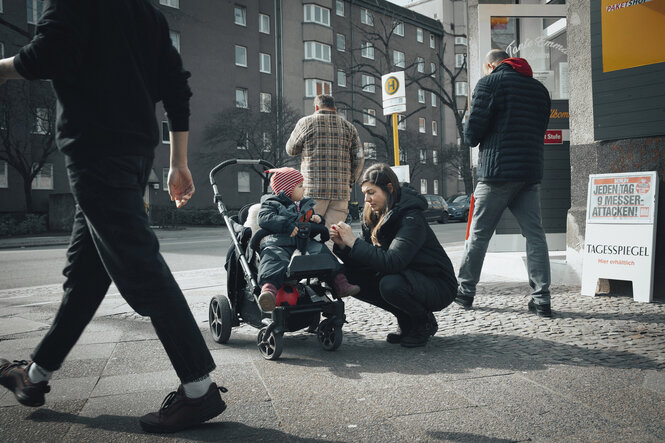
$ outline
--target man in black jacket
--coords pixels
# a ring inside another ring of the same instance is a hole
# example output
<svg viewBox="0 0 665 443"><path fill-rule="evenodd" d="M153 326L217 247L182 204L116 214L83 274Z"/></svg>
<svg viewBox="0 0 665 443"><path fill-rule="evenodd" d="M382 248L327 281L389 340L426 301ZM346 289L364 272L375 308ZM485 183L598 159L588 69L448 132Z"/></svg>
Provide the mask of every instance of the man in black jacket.
<svg viewBox="0 0 665 443"><path fill-rule="evenodd" d="M527 264L532 295L528 305L529 310L542 317L551 317L550 292L550 267L548 250L540 212L540 184L543 174L544 135L549 120L550 104L549 92L541 83L532 77L532 71L526 60L521 58L510 58L506 51L492 50L487 54L483 68L486 76L479 81L474 91L469 118L465 127L465 140L471 147L480 144L478 171L478 183L474 192L475 201L469 238L466 244L459 272L459 288L455 302L467 309L471 309L488 244L505 208L509 208L516 218L526 239Z"/></svg>
<svg viewBox="0 0 665 443"><path fill-rule="evenodd" d="M215 364L183 295L160 253L157 239L151 228L142 201L159 135L155 112L155 102L163 101L170 123L171 161L168 179L169 193L178 208L187 203L194 191L192 177L187 165L187 150L190 90L180 56L170 41L168 25L163 15L146 0L52 0L46 2L34 39L14 56L0 61L0 84L9 79L51 79L58 101L56 144L65 155L70 185L77 206L65 270L64 297L52 326L32 355L33 362L0 360L0 384L13 391L20 404L41 407L49 390L48 379L59 368L100 305L112 280L130 306L140 314L149 317L182 383L177 391L168 395L159 411L141 417L140 424L147 432L174 432L210 419L220 414L226 407L218 388L209 376Z"/></svg>

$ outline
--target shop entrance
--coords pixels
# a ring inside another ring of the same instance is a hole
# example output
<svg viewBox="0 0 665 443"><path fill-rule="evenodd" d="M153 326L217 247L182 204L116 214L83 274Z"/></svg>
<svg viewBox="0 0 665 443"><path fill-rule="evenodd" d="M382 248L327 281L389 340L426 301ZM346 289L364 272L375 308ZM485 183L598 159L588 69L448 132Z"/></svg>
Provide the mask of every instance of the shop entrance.
<svg viewBox="0 0 665 443"><path fill-rule="evenodd" d="M533 68L535 78L543 83L549 91L552 102L548 130L545 136L545 167L541 190L541 211L549 249L553 251L566 250L566 218L570 203L570 134L568 120L568 70L566 20L566 6L547 4L543 1L532 0L530 4L482 4L478 5L478 57L480 61L492 49L502 49L513 57L525 58ZM505 211L489 246L489 252L525 251L525 240L521 235L518 223L509 211ZM473 88L482 74L472 72L470 77Z"/></svg>

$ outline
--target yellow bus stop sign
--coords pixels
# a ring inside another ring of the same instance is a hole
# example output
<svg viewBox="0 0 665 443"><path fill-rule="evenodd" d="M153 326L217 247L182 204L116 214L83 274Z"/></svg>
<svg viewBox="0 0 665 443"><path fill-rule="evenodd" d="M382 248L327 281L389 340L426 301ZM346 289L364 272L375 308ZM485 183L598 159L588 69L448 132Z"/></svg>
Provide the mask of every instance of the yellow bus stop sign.
<svg viewBox="0 0 665 443"><path fill-rule="evenodd" d="M385 90L388 95L392 95L396 93L399 89L400 84L398 78L394 76L391 76L386 80L385 85Z"/></svg>

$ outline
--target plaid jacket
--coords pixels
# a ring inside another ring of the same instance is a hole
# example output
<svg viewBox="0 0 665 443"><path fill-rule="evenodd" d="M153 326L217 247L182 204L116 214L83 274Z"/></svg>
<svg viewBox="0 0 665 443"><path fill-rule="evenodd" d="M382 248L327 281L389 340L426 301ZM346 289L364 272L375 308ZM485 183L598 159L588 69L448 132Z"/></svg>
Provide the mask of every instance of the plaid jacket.
<svg viewBox="0 0 665 443"><path fill-rule="evenodd" d="M359 136L355 127L334 111L320 110L313 114L300 119L296 125L286 145L286 151L288 155L293 156L302 155L301 172L304 177L305 195L317 200L350 200L350 189L359 177L364 164L364 155Z"/></svg>

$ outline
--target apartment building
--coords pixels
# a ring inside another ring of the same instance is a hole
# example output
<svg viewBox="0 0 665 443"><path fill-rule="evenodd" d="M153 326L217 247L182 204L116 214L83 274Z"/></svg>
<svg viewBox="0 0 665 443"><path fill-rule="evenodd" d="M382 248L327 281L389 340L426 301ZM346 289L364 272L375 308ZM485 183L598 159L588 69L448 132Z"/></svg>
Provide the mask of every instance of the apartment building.
<svg viewBox="0 0 665 443"><path fill-rule="evenodd" d="M189 157L197 191L187 208L213 208L207 173L217 163L230 158L254 158L261 156L297 166L299 162L282 154L290 126L298 118L313 112L313 97L320 92L332 93L338 103L339 111L358 128L368 161L393 161L390 116L383 116L380 76L391 71L406 70L408 78L438 76L437 53L442 50L444 32L440 22L384 0L310 0L300 1L266 0L209 1L152 0L169 21L173 43L179 51L185 66L192 74L190 85L192 89ZM455 130L436 96L415 83L407 85L407 112L400 116L399 133L402 163L411 167L411 183L422 192L447 195L446 173L441 158L443 145L456 141ZM41 0L0 0L0 47L9 56L28 41L43 6ZM263 189L259 175L248 166L227 169L217 179L225 202L232 209L258 198ZM163 106L157 105L156 114L162 128L162 140L155 152L155 161L145 199L154 207L169 205L166 182L169 160L168 133ZM33 210L43 212L48 210L49 194L69 192L62 155L55 153L50 158L44 174L50 174L50 181L41 177L33 187ZM21 183L11 166L0 162L0 212L20 212L25 206ZM242 136L237 136L239 126L248 127ZM353 197L362 198L357 189Z"/></svg>

